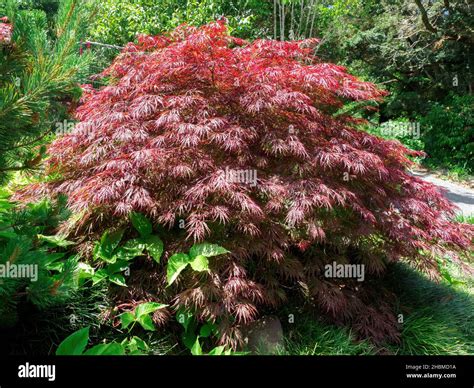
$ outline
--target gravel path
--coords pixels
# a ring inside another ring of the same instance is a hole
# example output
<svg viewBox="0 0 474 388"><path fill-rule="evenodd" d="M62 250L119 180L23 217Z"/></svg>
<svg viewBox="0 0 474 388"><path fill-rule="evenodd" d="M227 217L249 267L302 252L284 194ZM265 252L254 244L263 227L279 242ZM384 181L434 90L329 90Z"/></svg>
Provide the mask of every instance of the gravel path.
<svg viewBox="0 0 474 388"><path fill-rule="evenodd" d="M440 179L429 172L421 171L412 171L413 175L421 178L426 181L432 183L445 189L446 191L444 194L449 200L459 207L458 213L462 214L465 216L474 215L474 190L468 188L452 182Z"/></svg>

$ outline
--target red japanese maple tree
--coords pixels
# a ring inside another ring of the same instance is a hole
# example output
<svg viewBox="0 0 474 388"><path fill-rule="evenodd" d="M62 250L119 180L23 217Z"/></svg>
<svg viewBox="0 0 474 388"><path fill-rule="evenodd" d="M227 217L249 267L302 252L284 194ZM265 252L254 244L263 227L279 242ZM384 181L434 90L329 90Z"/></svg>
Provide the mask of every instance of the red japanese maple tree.
<svg viewBox="0 0 474 388"><path fill-rule="evenodd" d="M0 44L4 45L6 44L10 44L11 42L11 37L13 29L13 27L10 23L8 18L6 17L1 17L0 20Z"/></svg>
<svg viewBox="0 0 474 388"><path fill-rule="evenodd" d="M132 211L142 212L167 230L164 237L167 255L187 249L193 242L204 240L222 245L232 253L212 260L210 274L189 274L167 290L163 266L147 268L156 275L140 273L136 285L153 287L153 294L195 310L200 318L223 321L222 340L234 344L240 340L238 326L256 319L259 306L277 306L286 300L289 290L302 289L319 311L338 321L351 322L358 331L377 340L396 339L396 323L387 298L374 298L374 290L366 284L324 278L325 263L364 263L368 278L382 274L388 263L403 259L435 276L437 271L436 256L451 252L452 257L471 246L472 229L449 221L454 207L433 186L407 173L409 151L397 142L383 140L356 128L361 121L338 111L347 101L378 102L385 94L370 83L360 81L340 66L322 62L313 54L317 40L283 42L268 40L245 41L231 37L222 21L199 28L183 26L164 36L141 36L136 44L130 44L103 75L110 77L110 85L99 90L87 87L75 116L80 122L73 133L56 139L49 149L48 171L61 177L43 187L51 193L67 193L71 210L83 213L74 231L84 235L124 221ZM187 235L181 234L180 220Z"/></svg>

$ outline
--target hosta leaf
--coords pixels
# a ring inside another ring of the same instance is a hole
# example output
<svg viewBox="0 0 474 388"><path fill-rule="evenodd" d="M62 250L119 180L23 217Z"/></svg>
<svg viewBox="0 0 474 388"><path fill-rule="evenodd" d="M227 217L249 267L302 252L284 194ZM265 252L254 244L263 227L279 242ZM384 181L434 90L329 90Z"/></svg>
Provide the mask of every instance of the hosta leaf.
<svg viewBox="0 0 474 388"><path fill-rule="evenodd" d="M168 286L172 284L183 270L185 269L188 264L189 260L189 255L182 253L178 253L171 256L168 261L167 268L167 276Z"/></svg>
<svg viewBox="0 0 474 388"><path fill-rule="evenodd" d="M191 257L191 258L195 258L200 255L202 255L206 257L211 257L229 253L229 251L219 245L206 243L202 243L200 244L196 244L192 246L189 253Z"/></svg>
<svg viewBox="0 0 474 388"><path fill-rule="evenodd" d="M60 260L61 259L67 254L65 253L52 253L46 255L44 264L45 268L51 271L62 271L64 267L64 261Z"/></svg>
<svg viewBox="0 0 474 388"><path fill-rule="evenodd" d="M144 315L152 313L159 309L161 309L168 306L169 305L152 302L146 302L148 303L143 303L137 306L135 310L135 318L139 318Z"/></svg>
<svg viewBox="0 0 474 388"><path fill-rule="evenodd" d="M143 214L135 212L132 212L130 216L131 221L136 230L139 232L142 237L148 237L152 232L152 225L150 222Z"/></svg>
<svg viewBox="0 0 474 388"><path fill-rule="evenodd" d="M75 332L67 337L59 346L56 351L56 355L81 355L86 347L89 339L89 327L86 327Z"/></svg>
<svg viewBox="0 0 474 388"><path fill-rule="evenodd" d="M190 264L193 270L201 272L204 271L209 270L209 262L208 258L202 255L198 255L194 260L190 262Z"/></svg>

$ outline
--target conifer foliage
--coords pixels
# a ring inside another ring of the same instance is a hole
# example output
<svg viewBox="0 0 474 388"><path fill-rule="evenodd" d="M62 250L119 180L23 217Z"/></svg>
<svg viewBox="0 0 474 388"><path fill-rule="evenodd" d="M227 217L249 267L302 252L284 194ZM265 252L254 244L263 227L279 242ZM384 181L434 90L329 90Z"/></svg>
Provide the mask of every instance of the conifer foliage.
<svg viewBox="0 0 474 388"><path fill-rule="evenodd" d="M84 78L91 56L79 56L77 43L81 37L90 14L78 0L60 0L53 29L49 27L46 13L36 9L30 10L20 9L21 5L18 1L8 0L1 3L0 10L0 184L8 181L10 173L17 171L30 171L38 165L44 153L40 146L46 142L55 128L55 124L66 118L68 109L81 93L76 83Z"/></svg>
<svg viewBox="0 0 474 388"><path fill-rule="evenodd" d="M140 270L130 273L138 279L126 292L137 300L144 296L137 289L148 284L159 301L193 309L201 320L217 320L221 326L222 342L239 343L239 326L257 318L259 306L276 307L287 299L289 290L301 290L321 313L340 322L351 322L360 334L377 340L396 339L396 324L388 295L378 299L370 285L373 278L383 273L388 263L403 259L436 277L436 256L450 252L452 257L470 247L472 230L448 220L454 209L432 185L408 174L410 152L397 142L386 141L356 129L359 120L338 111L348 100L374 105L385 93L347 73L342 66L321 62L314 54L315 39L289 42L258 40L251 43L229 36L224 20L199 28L183 26L164 36L141 36L136 44L130 43L103 75L111 78L111 84L97 91L85 86L82 104L75 115L80 122L73 133L59 138L49 147L48 171L61 177L41 188L33 185L25 193L68 194L70 209L83 215L73 228L79 236L124 222L132 211L144 213L163 231L165 258L160 265L149 265L147 270L156 272L146 277ZM224 246L231 253L211 259L209 272L185 272L172 287L166 288L166 258L204 240ZM363 284L345 279L329 279L324 276L325 263L364 263L367 274Z"/></svg>

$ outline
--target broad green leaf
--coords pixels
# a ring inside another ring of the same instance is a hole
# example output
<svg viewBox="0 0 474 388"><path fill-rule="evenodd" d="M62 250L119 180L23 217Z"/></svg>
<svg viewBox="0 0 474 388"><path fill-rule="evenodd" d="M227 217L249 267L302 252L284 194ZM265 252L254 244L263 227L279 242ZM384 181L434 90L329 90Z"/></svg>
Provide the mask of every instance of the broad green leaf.
<svg viewBox="0 0 474 388"><path fill-rule="evenodd" d="M77 275L79 280L93 277L95 272L93 267L86 263L80 262L79 262L77 266Z"/></svg>
<svg viewBox="0 0 474 388"><path fill-rule="evenodd" d="M130 312L125 312L120 315L120 319L122 327L122 329L124 329L128 328L128 326L134 322L135 322L135 315Z"/></svg>
<svg viewBox="0 0 474 388"><path fill-rule="evenodd" d="M94 285L106 279L108 275L105 269L101 269L97 271L96 271L94 275L92 276L92 280Z"/></svg>
<svg viewBox="0 0 474 388"><path fill-rule="evenodd" d="M188 311L184 309L179 309L176 314L176 318L179 323L184 327L185 331L186 332L187 332L190 325L195 327L193 314Z"/></svg>
<svg viewBox="0 0 474 388"><path fill-rule="evenodd" d="M141 316L155 312L155 311L163 308L168 306L169 305L153 302L146 302L148 303L143 303L137 306L135 310L135 316L136 318L140 318Z"/></svg>
<svg viewBox="0 0 474 388"><path fill-rule="evenodd" d="M49 243L55 246L63 247L67 247L75 244L76 243L66 240L64 236L57 235L49 236L38 234L37 236L40 241L44 241Z"/></svg>
<svg viewBox="0 0 474 388"><path fill-rule="evenodd" d="M202 255L198 255L194 260L190 262L190 264L193 270L198 271L200 272L209 270L209 261L207 257Z"/></svg>
<svg viewBox="0 0 474 388"><path fill-rule="evenodd" d="M109 262L113 262L113 254L115 249L121 241L124 231L124 230L120 229L112 232L107 230L103 235L101 239L97 244L94 250L94 256L96 259L99 258Z"/></svg>
<svg viewBox="0 0 474 388"><path fill-rule="evenodd" d="M146 245L146 249L156 262L159 263L164 248L162 240L157 236L156 235L152 235L142 239L140 240Z"/></svg>
<svg viewBox="0 0 474 388"><path fill-rule="evenodd" d="M113 342L114 343L110 343L108 347L102 352L102 355L125 355L125 349L121 344Z"/></svg>
<svg viewBox="0 0 474 388"><path fill-rule="evenodd" d="M118 248L114 256L115 260L131 260L138 256L142 255L145 248L146 248L146 244L140 239L133 239L127 241L124 245Z"/></svg>
<svg viewBox="0 0 474 388"><path fill-rule="evenodd" d="M66 338L59 346L56 351L56 355L81 355L85 349L87 345L89 338L89 327L86 327L75 332Z"/></svg>
<svg viewBox="0 0 474 388"><path fill-rule="evenodd" d="M94 355L96 356L101 355L125 355L125 349L121 344L114 342L107 344L100 344L93 347L88 350L83 354L91 356Z"/></svg>
<svg viewBox="0 0 474 388"><path fill-rule="evenodd" d="M135 336L130 340L135 342L138 349L144 350L148 350L149 348L148 344L145 341L138 337Z"/></svg>
<svg viewBox="0 0 474 388"><path fill-rule="evenodd" d="M136 230L139 232L142 237L148 237L152 232L152 225L150 222L143 214L135 212L132 212L130 216L131 221Z"/></svg>
<svg viewBox="0 0 474 388"><path fill-rule="evenodd" d="M126 339L122 341L122 345L126 347L131 353L136 354L143 354L142 351L147 351L149 348L145 341L144 341L138 337L135 336L130 339Z"/></svg>
<svg viewBox="0 0 474 388"><path fill-rule="evenodd" d="M121 260L109 265L105 268L106 273L109 275L124 271L129 268L129 265L127 261Z"/></svg>
<svg viewBox="0 0 474 388"><path fill-rule="evenodd" d="M199 337L197 337L191 349L191 354L194 355L202 355L202 350L201 346L199 342Z"/></svg>
<svg viewBox="0 0 474 388"><path fill-rule="evenodd" d="M84 356L100 356L104 350L108 348L109 344L98 344L100 345L96 345L89 349L84 352Z"/></svg>
<svg viewBox="0 0 474 388"><path fill-rule="evenodd" d="M202 243L200 244L196 244L192 246L189 253L191 257L191 258L195 258L199 255L202 255L206 257L211 257L229 253L229 251L219 245L206 243Z"/></svg>
<svg viewBox="0 0 474 388"><path fill-rule="evenodd" d="M194 345L197 338L196 333L195 335L192 331L188 331L184 333L183 332L182 339L183 343L190 351Z"/></svg>
<svg viewBox="0 0 474 388"><path fill-rule="evenodd" d="M109 275L108 280L113 283L123 287L127 287L126 280L124 276L120 274L111 274L113 275Z"/></svg>
<svg viewBox="0 0 474 388"><path fill-rule="evenodd" d="M148 315L141 315L137 320L140 324L145 330L154 331L155 329L155 327L151 317Z"/></svg>
<svg viewBox="0 0 474 388"><path fill-rule="evenodd" d="M209 355L222 355L225 349L225 347L224 345L213 348L208 354Z"/></svg>
<svg viewBox="0 0 474 388"><path fill-rule="evenodd" d="M211 334L217 330L217 326L214 324L210 323L206 323L201 327L199 336L205 338L209 337Z"/></svg>
<svg viewBox="0 0 474 388"><path fill-rule="evenodd" d="M102 355L104 351L108 348L110 344L99 344L97 345L96 345L86 351L85 351L83 355L87 356L98 355Z"/></svg>
<svg viewBox="0 0 474 388"><path fill-rule="evenodd" d="M171 256L168 261L167 268L167 276L168 286L172 284L183 270L185 269L188 264L189 260L189 255L182 253L178 253Z"/></svg>
<svg viewBox="0 0 474 388"><path fill-rule="evenodd" d="M132 356L141 355L145 355L145 353L142 353L144 352L138 349L133 349L135 350L130 350L128 354L128 355Z"/></svg>

